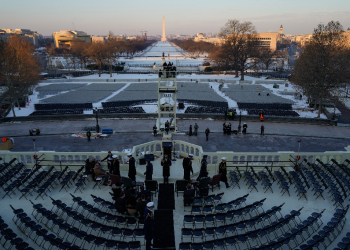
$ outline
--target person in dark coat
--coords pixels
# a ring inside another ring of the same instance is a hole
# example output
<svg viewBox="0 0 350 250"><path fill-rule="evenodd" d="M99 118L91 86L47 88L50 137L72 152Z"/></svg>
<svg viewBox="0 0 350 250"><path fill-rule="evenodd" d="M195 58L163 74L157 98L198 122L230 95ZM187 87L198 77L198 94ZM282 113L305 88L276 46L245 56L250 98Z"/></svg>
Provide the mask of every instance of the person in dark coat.
<svg viewBox="0 0 350 250"><path fill-rule="evenodd" d="M203 155L203 158L201 162L201 166L200 173L197 179L198 182L202 177L206 177L208 176L207 167L207 155Z"/></svg>
<svg viewBox="0 0 350 250"><path fill-rule="evenodd" d="M88 141L90 141L91 133L89 129L86 134Z"/></svg>
<svg viewBox="0 0 350 250"><path fill-rule="evenodd" d="M219 175L220 173L222 174L221 177L220 181L225 183L227 189L229 186L229 185L227 181L227 176L226 161L226 157L224 157L220 159L222 159L222 161L219 165Z"/></svg>
<svg viewBox="0 0 350 250"><path fill-rule="evenodd" d="M157 135L157 127L155 124L153 127L153 133L156 138Z"/></svg>
<svg viewBox="0 0 350 250"><path fill-rule="evenodd" d="M110 172L111 174L112 172L112 165L113 159L111 151L108 151L108 153L106 157L101 160L102 163L103 161L107 160L107 165Z"/></svg>
<svg viewBox="0 0 350 250"><path fill-rule="evenodd" d="M197 123L195 123L194 128L194 135L197 136L198 132L199 125L198 127Z"/></svg>
<svg viewBox="0 0 350 250"><path fill-rule="evenodd" d="M140 189L141 191L137 194L137 198L140 199L141 199L141 196L144 195L146 200L149 201L151 201L152 195L152 194L149 190L145 190L143 185L142 187L141 185Z"/></svg>
<svg viewBox="0 0 350 250"><path fill-rule="evenodd" d="M94 167L96 162L95 158L92 159L88 158L85 163L85 173L86 175L91 174L95 173L94 172Z"/></svg>
<svg viewBox="0 0 350 250"><path fill-rule="evenodd" d="M168 134L170 127L170 123L169 125L168 119L165 124L165 130L166 134Z"/></svg>
<svg viewBox="0 0 350 250"><path fill-rule="evenodd" d="M190 173L192 172L193 175L192 160L193 154L189 154L189 156L188 157L183 159L184 178L184 179L189 181L190 179Z"/></svg>
<svg viewBox="0 0 350 250"><path fill-rule="evenodd" d="M146 163L147 163L146 168L146 172L143 174L146 176L146 180L152 180L153 170L153 164L149 161L151 160L147 160Z"/></svg>
<svg viewBox="0 0 350 250"><path fill-rule="evenodd" d="M183 195L184 199L184 205L190 205L194 202L193 201L195 194L195 190L193 189L192 188L191 184L189 184L186 186L186 190L185 190Z"/></svg>
<svg viewBox="0 0 350 250"><path fill-rule="evenodd" d="M163 171L164 183L167 183L168 185L168 179L170 175L170 167L172 164L171 160L169 159L167 155L164 155L164 157L161 162L161 166L163 166Z"/></svg>
<svg viewBox="0 0 350 250"><path fill-rule="evenodd" d="M243 124L243 129L242 133L245 134L246 134L247 130L247 126L248 127L246 123Z"/></svg>
<svg viewBox="0 0 350 250"><path fill-rule="evenodd" d="M140 199L137 204L137 210L140 218L143 219L144 217L144 213L145 209L147 206L148 201L146 199L144 194L143 193L140 197Z"/></svg>
<svg viewBox="0 0 350 250"><path fill-rule="evenodd" d="M261 135L264 135L264 125L262 123L261 128Z"/></svg>
<svg viewBox="0 0 350 250"><path fill-rule="evenodd" d="M116 209L118 212L123 214L126 213L127 209L126 211L125 198L125 193L123 192L121 192L120 195L119 199L118 197L115 203Z"/></svg>
<svg viewBox="0 0 350 250"><path fill-rule="evenodd" d="M119 175L120 177L120 163L117 155L113 155L112 157L113 159L112 166L111 171L112 169L111 173L114 175Z"/></svg>
<svg viewBox="0 0 350 250"><path fill-rule="evenodd" d="M154 204L153 202L149 202L148 201L147 206L144 211L144 235L146 242L146 250L150 250L153 237L154 225L154 217L153 212Z"/></svg>
<svg viewBox="0 0 350 250"><path fill-rule="evenodd" d="M114 194L113 200L115 200L115 201L119 198L122 191L120 187L118 187L114 184L113 183L112 188L113 196Z"/></svg>
<svg viewBox="0 0 350 250"><path fill-rule="evenodd" d="M192 136L192 125L190 125L189 130L189 136Z"/></svg>
<svg viewBox="0 0 350 250"><path fill-rule="evenodd" d="M206 139L207 142L208 140L208 138L210 131L208 127L205 131Z"/></svg>
<svg viewBox="0 0 350 250"><path fill-rule="evenodd" d="M135 159L133 158L131 153L128 153L129 161L129 167L128 176L132 181L136 182L136 172Z"/></svg>

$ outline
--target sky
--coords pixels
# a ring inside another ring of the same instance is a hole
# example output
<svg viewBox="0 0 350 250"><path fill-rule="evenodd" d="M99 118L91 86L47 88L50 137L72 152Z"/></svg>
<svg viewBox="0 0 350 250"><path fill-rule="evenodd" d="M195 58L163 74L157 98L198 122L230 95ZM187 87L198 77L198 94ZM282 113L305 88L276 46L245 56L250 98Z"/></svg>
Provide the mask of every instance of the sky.
<svg viewBox="0 0 350 250"><path fill-rule="evenodd" d="M165 0L69 0L52 1L48 0L0 0L0 28L17 28L30 29L47 36L56 31L67 29L83 31L91 35L107 35L110 30L116 35L125 34L141 34L141 30L147 31L148 35L162 35L162 19L165 15L166 34L182 34L193 35L197 33L218 33L229 19L236 19L242 21L251 21L255 26L258 32L278 32L279 26L283 25L285 34L303 34L312 33L314 28L320 23L327 23L332 20L340 22L346 30L350 25L350 0L223 0L175 0L171 1Z"/></svg>

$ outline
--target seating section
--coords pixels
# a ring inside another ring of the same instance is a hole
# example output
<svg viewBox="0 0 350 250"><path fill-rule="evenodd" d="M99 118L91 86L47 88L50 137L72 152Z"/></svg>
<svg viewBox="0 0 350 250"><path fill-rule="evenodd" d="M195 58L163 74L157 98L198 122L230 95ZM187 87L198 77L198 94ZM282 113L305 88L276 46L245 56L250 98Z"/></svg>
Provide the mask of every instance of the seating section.
<svg viewBox="0 0 350 250"><path fill-rule="evenodd" d="M58 110L76 110L74 109L83 110L90 110L93 108L92 103L51 103L49 104L35 104L34 106L36 111Z"/></svg>
<svg viewBox="0 0 350 250"><path fill-rule="evenodd" d="M275 116L292 117L297 117L301 116L295 111L287 110L263 110L263 114L269 116ZM262 110L258 110L252 109L253 110L248 110L248 115L260 115L261 111Z"/></svg>
<svg viewBox="0 0 350 250"><path fill-rule="evenodd" d="M189 113L204 114L224 114L226 110L226 108L222 107L201 107L191 106L186 108L185 113Z"/></svg>
<svg viewBox="0 0 350 250"><path fill-rule="evenodd" d="M118 107L110 108L99 109L98 112L101 113L146 113L142 107L133 107L122 106Z"/></svg>
<svg viewBox="0 0 350 250"><path fill-rule="evenodd" d="M292 104L288 103L255 103L241 102L237 102L239 109L249 110L253 109L267 110L292 110Z"/></svg>
<svg viewBox="0 0 350 250"><path fill-rule="evenodd" d="M68 115L79 114L83 114L83 110L81 109L76 109L70 110L65 109L63 110L48 110L36 111L32 112L29 116L37 116L54 115Z"/></svg>

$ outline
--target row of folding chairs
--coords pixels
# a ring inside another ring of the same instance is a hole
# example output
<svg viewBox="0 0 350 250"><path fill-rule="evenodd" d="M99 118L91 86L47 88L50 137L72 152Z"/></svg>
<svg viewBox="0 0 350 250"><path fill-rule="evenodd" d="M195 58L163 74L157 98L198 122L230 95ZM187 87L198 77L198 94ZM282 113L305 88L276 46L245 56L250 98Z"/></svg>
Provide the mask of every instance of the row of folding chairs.
<svg viewBox="0 0 350 250"><path fill-rule="evenodd" d="M46 219L45 225L47 229L43 228L41 224L35 222L23 212L23 209L12 209L15 214L13 219L18 228L30 239L34 234L33 241L40 247L51 250L54 246L58 249L81 249L83 250L90 245L90 249L94 249L101 246L108 249L113 249L120 246L122 248L127 249L131 246L137 249L141 249L141 245L139 241L137 242L133 241L129 242L99 237L85 231L72 226L63 220L57 218L57 215L43 208L37 206L41 204L35 204L36 210L40 210L43 215L40 219L36 218L38 222L42 221ZM48 226L50 222L52 224L50 228ZM43 238L39 244L39 238ZM78 244L78 240L81 240L80 244ZM58 230L54 232L56 228ZM63 234L63 236L59 235Z"/></svg>
<svg viewBox="0 0 350 250"><path fill-rule="evenodd" d="M292 104L282 103L247 103L237 102L239 109L244 109L248 110L252 109L265 110L292 110Z"/></svg>
<svg viewBox="0 0 350 250"><path fill-rule="evenodd" d="M64 109L62 110L44 110L36 111L32 112L29 116L36 116L53 115L66 115L79 114L83 114L83 109Z"/></svg>
<svg viewBox="0 0 350 250"><path fill-rule="evenodd" d="M3 172L2 176L0 176L0 187L3 189L7 187L10 182L11 182L12 178L16 177L17 175L22 173L25 169L24 164L22 163L17 163L17 164L11 167L10 167L11 165L5 168L9 170Z"/></svg>
<svg viewBox="0 0 350 250"><path fill-rule="evenodd" d="M151 103L157 101L157 100L150 99L147 99L143 100L134 100L122 101L106 102L102 102L102 105L103 109L109 108L120 107L132 106L139 105L146 103Z"/></svg>
<svg viewBox="0 0 350 250"><path fill-rule="evenodd" d="M2 161L4 162L0 164L0 178L1 180L1 176L9 171L10 169L13 165L13 163L16 163L14 162L18 160L15 158L14 158L8 162L8 163L3 160L4 159L0 157L0 161Z"/></svg>
<svg viewBox="0 0 350 250"><path fill-rule="evenodd" d="M59 191L59 192L63 189L64 189L68 192L69 187L70 189L70 185L74 184L74 182L82 172L84 170L85 166L81 166L77 171L71 171L73 170L68 171L66 175L65 175L60 183L62 185Z"/></svg>
<svg viewBox="0 0 350 250"><path fill-rule="evenodd" d="M101 109L98 110L99 113L146 113L142 107L128 107L125 106L121 107L112 107Z"/></svg>
<svg viewBox="0 0 350 250"><path fill-rule="evenodd" d="M40 167L38 167L31 170L32 169L26 169L19 174L19 177L17 174L17 178L11 183L6 187L2 189L6 192L2 198L9 196L11 199L11 195L16 194L15 191L20 189L21 186L27 182L31 180L35 177L36 172L38 171Z"/></svg>
<svg viewBox="0 0 350 250"><path fill-rule="evenodd" d="M72 195L74 203L73 203L72 207L69 207L60 200L55 200L51 198L53 206L51 210L53 212L55 208L55 213L58 213L61 209L61 214L65 211L74 211L74 213L78 213L79 209L80 208L82 209L79 213L89 219L95 219L91 222L97 221L101 221L101 223L109 223L113 225L122 225L125 227L133 226L134 227L138 227L143 226L144 220L139 218L133 217L127 217L120 215L116 215L112 213L104 211L82 200L81 197L76 197ZM118 212L115 208L114 204L108 204L105 206L108 211L114 212ZM77 206L74 208L73 206L76 201Z"/></svg>
<svg viewBox="0 0 350 250"><path fill-rule="evenodd" d="M297 117L301 116L295 111L289 110L263 110L263 114L269 116L273 116L290 117ZM260 115L262 110L260 109L256 110L254 109L250 109L252 110L248 110L248 115Z"/></svg>
<svg viewBox="0 0 350 250"><path fill-rule="evenodd" d="M33 248L29 246L30 245L15 233L13 231L9 226L2 218L0 215L0 242L4 240L1 244L4 250L5 249L10 249L14 247L17 249L26 250L34 250Z"/></svg>
<svg viewBox="0 0 350 250"><path fill-rule="evenodd" d="M225 113L226 109L227 108L221 107L213 107L207 106L209 107L195 106L190 106L186 108L185 113L205 114L221 114Z"/></svg>
<svg viewBox="0 0 350 250"><path fill-rule="evenodd" d="M220 239L224 239L231 234L237 237L245 237L244 242L248 242L248 238L251 240L257 240L261 244L263 240L268 242L274 240L290 231L294 227L298 228L298 224L305 230L309 230L309 226L313 233L315 229L314 224L318 223L320 219L319 218L309 217L310 221L306 220L298 223L296 220L297 214L291 213L272 222L265 226L259 227L261 228L256 228L256 224L250 224L251 220L242 221L234 224L226 225L221 226L217 227L190 229L183 228L181 240L183 241L184 237L190 237L191 241L195 241L198 237L201 241L208 240L209 237L217 240ZM300 210L294 212L299 214Z"/></svg>
<svg viewBox="0 0 350 250"><path fill-rule="evenodd" d="M334 241L341 232L344 226L346 219L345 217L348 209L348 206L345 210L341 209L337 209L330 221L320 230L316 229L311 233L306 229L311 226L306 223L299 225L291 230L288 234L283 237L279 238L275 241L272 241L259 247L253 249L275 249L287 244L289 248L297 250L312 249L323 247L325 249ZM346 240L347 244L343 244L341 241L337 246L341 249L347 249L347 247L350 242L350 240ZM317 218L321 216L324 210L320 213L312 213L312 217ZM295 246L292 248L290 244L292 240L295 242ZM297 235L301 240L299 243L297 240ZM316 223L319 229L322 224L318 224ZM302 234L306 231L307 237ZM296 249L299 245L300 249Z"/></svg>
<svg viewBox="0 0 350 250"><path fill-rule="evenodd" d="M21 199L23 196L26 200L27 198L27 196L32 195L32 193L36 191L35 189L41 185L49 178L51 173L55 170L53 166L51 167L47 170L43 170L42 171L41 166L36 167L39 168L37 172L40 172L36 175L34 175L34 178L29 181L29 183L19 190L21 194L22 195L18 198Z"/></svg>
<svg viewBox="0 0 350 250"><path fill-rule="evenodd" d="M217 222L226 224L235 223L246 220L246 215L249 215L248 219L255 219L250 222L250 226L257 222L261 223L264 220L269 220L271 223L271 218L275 216L278 220L277 212L281 215L281 209L284 203L279 206L275 206L265 212L262 208L262 212L257 211L257 208L253 206L250 206L246 208L232 211L229 211L225 213L221 213L201 215L184 215L183 225L184 229L188 223L194 229L198 224L202 224L203 227L210 226L216 226ZM255 210L255 214L250 213ZM255 221L256 218L259 221Z"/></svg>
<svg viewBox="0 0 350 250"><path fill-rule="evenodd" d="M53 110L73 110L77 109L88 110L93 108L92 103L49 103L45 104L35 104L34 106L36 111Z"/></svg>

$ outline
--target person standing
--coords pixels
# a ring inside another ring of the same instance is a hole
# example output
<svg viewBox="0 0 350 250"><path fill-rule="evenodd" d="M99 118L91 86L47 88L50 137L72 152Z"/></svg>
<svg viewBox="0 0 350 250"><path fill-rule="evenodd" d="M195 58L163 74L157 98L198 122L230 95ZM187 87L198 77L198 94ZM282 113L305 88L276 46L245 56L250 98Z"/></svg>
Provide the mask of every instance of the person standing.
<svg viewBox="0 0 350 250"><path fill-rule="evenodd" d="M155 138L157 135L157 127L155 124L153 127L153 132Z"/></svg>
<svg viewBox="0 0 350 250"><path fill-rule="evenodd" d="M86 134L88 141L90 141L91 135L91 133L89 129L86 133Z"/></svg>
<svg viewBox="0 0 350 250"><path fill-rule="evenodd" d="M169 121L168 123L168 119L165 124L165 130L166 134L168 134L170 126Z"/></svg>
<svg viewBox="0 0 350 250"><path fill-rule="evenodd" d="M146 172L143 174L146 176L146 180L152 180L153 170L153 164L149 161L151 160L147 160L146 163L147 163L146 168Z"/></svg>
<svg viewBox="0 0 350 250"><path fill-rule="evenodd" d="M242 133L245 134L246 134L247 130L247 126L248 127L246 123L243 124L243 129Z"/></svg>
<svg viewBox="0 0 350 250"><path fill-rule="evenodd" d="M168 181L170 174L170 167L172 164L171 160L167 157L169 156L165 154L164 157L161 162L161 166L163 166L163 173L164 183L167 183L168 185Z"/></svg>
<svg viewBox="0 0 350 250"><path fill-rule="evenodd" d="M207 167L207 155L203 155L203 158L201 162L201 166L200 173L197 179L198 182L202 177L206 177L208 176Z"/></svg>
<svg viewBox="0 0 350 250"><path fill-rule="evenodd" d="M190 173L192 172L193 175L192 160L193 154L189 154L189 156L188 157L183 159L184 178L186 180L190 181Z"/></svg>
<svg viewBox="0 0 350 250"><path fill-rule="evenodd" d="M112 156L113 160L112 165L112 169L111 173L114 175L119 175L120 177L120 163L118 157L118 155L114 155Z"/></svg>
<svg viewBox="0 0 350 250"><path fill-rule="evenodd" d="M148 201L147 206L144 211L144 235L146 242L146 250L151 250L151 245L153 237L154 225L154 216L153 214L154 204L153 202L149 202Z"/></svg>
<svg viewBox="0 0 350 250"><path fill-rule="evenodd" d="M264 125L262 123L261 128L261 135L264 135Z"/></svg>
<svg viewBox="0 0 350 250"><path fill-rule="evenodd" d="M220 180L220 181L225 183L227 189L229 186L229 185L227 181L227 174L226 161L226 157L222 157L221 159L222 161L219 165L219 175L220 173L222 174Z"/></svg>
<svg viewBox="0 0 350 250"><path fill-rule="evenodd" d="M192 136L192 125L190 125L189 130L189 136Z"/></svg>
<svg viewBox="0 0 350 250"><path fill-rule="evenodd" d="M229 120L232 120L233 116L233 113L231 109L229 112Z"/></svg>
<svg viewBox="0 0 350 250"><path fill-rule="evenodd" d="M136 172L135 159L133 158L131 153L128 153L127 155L129 158L129 167L128 176L132 181L136 182Z"/></svg>
<svg viewBox="0 0 350 250"><path fill-rule="evenodd" d="M111 169L112 169L112 165L113 159L111 151L108 151L108 152L107 156L103 159L100 161L102 162L106 160L107 160L107 165L110 172L112 172Z"/></svg>
<svg viewBox="0 0 350 250"><path fill-rule="evenodd" d="M207 142L208 140L208 138L210 131L208 127L205 131L206 139Z"/></svg>
<svg viewBox="0 0 350 250"><path fill-rule="evenodd" d="M197 123L195 123L194 128L194 135L197 136L198 132L199 125L198 127Z"/></svg>

